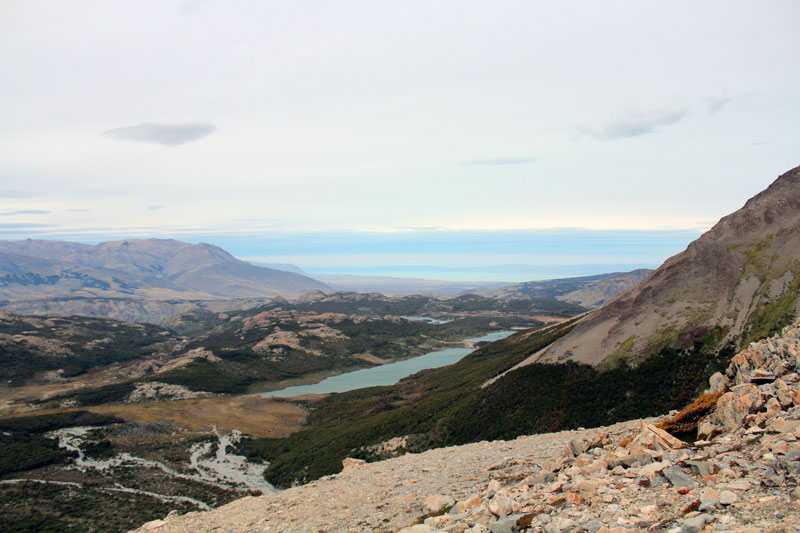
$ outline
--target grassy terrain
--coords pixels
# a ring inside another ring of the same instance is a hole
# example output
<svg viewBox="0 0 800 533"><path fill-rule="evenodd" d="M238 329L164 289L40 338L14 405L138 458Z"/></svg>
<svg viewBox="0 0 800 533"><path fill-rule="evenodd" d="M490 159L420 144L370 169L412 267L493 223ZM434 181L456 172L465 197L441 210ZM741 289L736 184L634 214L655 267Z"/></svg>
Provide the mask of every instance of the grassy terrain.
<svg viewBox="0 0 800 533"><path fill-rule="evenodd" d="M299 430L303 426L308 412L296 403L278 399L267 399L256 396L238 397L210 398L134 404L119 404L95 406L87 409L94 413L116 416L132 422L145 423L168 420L191 431L207 431L214 427L223 433L236 429L254 437L284 437Z"/></svg>

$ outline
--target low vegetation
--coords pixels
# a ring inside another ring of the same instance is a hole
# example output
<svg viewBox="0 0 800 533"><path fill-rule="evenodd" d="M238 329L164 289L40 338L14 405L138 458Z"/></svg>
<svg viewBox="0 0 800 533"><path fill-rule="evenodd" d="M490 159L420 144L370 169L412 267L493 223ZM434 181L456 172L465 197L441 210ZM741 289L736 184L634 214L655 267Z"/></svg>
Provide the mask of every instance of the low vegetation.
<svg viewBox="0 0 800 533"><path fill-rule="evenodd" d="M166 341L174 340L174 334L167 329L152 325L126 323L113 320L87 317L31 316L0 314L0 381L13 386L21 386L45 371L58 372L59 378L76 377L94 369L151 356L163 348Z"/></svg>
<svg viewBox="0 0 800 533"><path fill-rule="evenodd" d="M74 454L59 448L56 440L43 436L48 432L67 427L87 425L100 426L121 422L117 417L83 411L70 412L4 419L0 419L0 478L6 477L10 474L22 472L52 464L62 463L71 459Z"/></svg>

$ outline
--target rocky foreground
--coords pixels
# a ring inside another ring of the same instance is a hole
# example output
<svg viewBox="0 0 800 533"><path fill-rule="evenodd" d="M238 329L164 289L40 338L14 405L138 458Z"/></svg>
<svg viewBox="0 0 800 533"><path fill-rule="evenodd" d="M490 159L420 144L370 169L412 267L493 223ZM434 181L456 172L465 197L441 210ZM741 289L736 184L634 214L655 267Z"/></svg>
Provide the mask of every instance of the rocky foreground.
<svg viewBox="0 0 800 533"><path fill-rule="evenodd" d="M699 440L689 445L653 425L657 420L634 421L601 428L522 437L513 441L484 442L430 451L370 464L348 459L342 473L278 493L242 499L213 511L174 515L145 524L137 531L174 532L219 531L325 532L354 531L450 532L577 531L599 532L644 531L696 532L701 531L800 531L800 383L800 325L785 328L780 335L752 345L734 358L726 373L712 376L710 389L698 402L674 418L678 425L717 403L699 425Z"/></svg>

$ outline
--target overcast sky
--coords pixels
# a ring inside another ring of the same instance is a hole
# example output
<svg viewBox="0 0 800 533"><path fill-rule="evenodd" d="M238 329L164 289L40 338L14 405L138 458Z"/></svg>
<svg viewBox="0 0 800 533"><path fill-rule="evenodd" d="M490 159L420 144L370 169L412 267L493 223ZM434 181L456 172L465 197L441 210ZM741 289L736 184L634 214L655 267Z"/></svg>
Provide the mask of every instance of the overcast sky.
<svg viewBox="0 0 800 533"><path fill-rule="evenodd" d="M781 174L800 163L800 1L545 1L403 0L393 1L71 0L1 0L0 19L0 238L49 237L94 240L132 236L176 235L214 241L214 236L386 232L563 228L698 231L737 208ZM270 257L269 250L252 250L243 255Z"/></svg>

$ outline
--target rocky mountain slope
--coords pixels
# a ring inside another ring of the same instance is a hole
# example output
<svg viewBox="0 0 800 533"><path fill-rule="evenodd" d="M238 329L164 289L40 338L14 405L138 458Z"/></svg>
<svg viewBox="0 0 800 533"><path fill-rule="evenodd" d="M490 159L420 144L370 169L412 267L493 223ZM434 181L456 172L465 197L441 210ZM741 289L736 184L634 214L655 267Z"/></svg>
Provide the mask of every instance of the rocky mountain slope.
<svg viewBox="0 0 800 533"><path fill-rule="evenodd" d="M628 272L620 272L590 276L566 278L518 283L495 289L476 291L479 295L496 298L521 298L528 297L554 299L577 304L589 308L601 306L618 294L635 286L645 279L653 271L649 269L639 269Z"/></svg>
<svg viewBox="0 0 800 533"><path fill-rule="evenodd" d="M765 190L749 200L741 209L721 219L713 228L689 245L687 250L669 259L639 285L621 294L586 318L569 334L554 343L534 360L541 362L577 361L596 365L604 361L607 366L624 362L635 364L666 349L689 349L703 336L713 330L719 332L718 347L728 342L741 346L752 340L762 338L791 320L797 312L800 290L800 166L782 175Z"/></svg>
<svg viewBox="0 0 800 533"><path fill-rule="evenodd" d="M707 413L700 440L683 442L653 424L657 420L635 421L600 428L521 437L511 441L483 442L413 454L370 464L346 458L343 472L300 487L259 497L244 498L210 512L194 512L149 522L137 531L167 533L206 531L376 531L472 533L527 531L584 531L604 533L629 530L654 530L681 533L705 531L792 531L800 517L800 450L796 447L800 433L800 326L785 327L780 336L755 344L736 356L724 374L714 375L709 392L661 426L675 428Z"/></svg>
<svg viewBox="0 0 800 533"><path fill-rule="evenodd" d="M312 290L330 290L326 285L301 274L260 267L237 259L218 247L202 243L191 244L173 240L153 239L106 242L97 245L28 239L23 241L0 241L0 301L10 302L51 300L57 298L70 298L74 303L76 298L99 298L164 300L210 300L224 298L264 298L276 296L295 297Z"/></svg>

